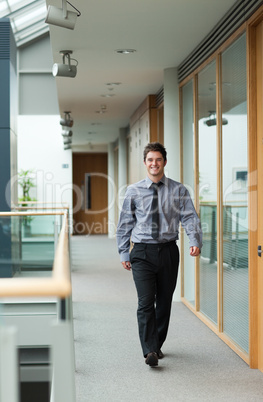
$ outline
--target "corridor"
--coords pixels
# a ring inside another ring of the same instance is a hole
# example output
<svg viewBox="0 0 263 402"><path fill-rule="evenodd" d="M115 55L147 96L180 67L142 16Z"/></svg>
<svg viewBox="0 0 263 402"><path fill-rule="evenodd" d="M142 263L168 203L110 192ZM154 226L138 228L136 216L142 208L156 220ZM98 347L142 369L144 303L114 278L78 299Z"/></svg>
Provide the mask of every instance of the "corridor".
<svg viewBox="0 0 263 402"><path fill-rule="evenodd" d="M73 236L71 243L74 331L76 360L76 384L77 402L131 402L174 401L178 402L199 401L222 401L255 402L263 400L263 374L257 370L250 370L246 363L241 359L181 303L174 302L172 310L171 322L167 340L162 350L165 356L157 368L150 368L145 364L141 351L137 332L136 311L137 306L136 293L131 273L123 269L119 261L115 240L111 240L102 234L95 236Z"/></svg>

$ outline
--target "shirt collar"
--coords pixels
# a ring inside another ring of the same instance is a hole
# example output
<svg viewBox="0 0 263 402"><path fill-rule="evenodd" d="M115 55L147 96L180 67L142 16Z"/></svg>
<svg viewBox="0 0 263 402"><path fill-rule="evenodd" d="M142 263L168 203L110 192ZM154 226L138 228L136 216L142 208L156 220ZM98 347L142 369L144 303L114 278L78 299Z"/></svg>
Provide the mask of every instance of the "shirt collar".
<svg viewBox="0 0 263 402"><path fill-rule="evenodd" d="M168 185L168 181L165 175L163 175L163 176L160 180L159 182L163 182L162 183L167 186ZM146 187L149 188L150 188L151 184L152 186L153 180L152 182L148 176L146 178Z"/></svg>

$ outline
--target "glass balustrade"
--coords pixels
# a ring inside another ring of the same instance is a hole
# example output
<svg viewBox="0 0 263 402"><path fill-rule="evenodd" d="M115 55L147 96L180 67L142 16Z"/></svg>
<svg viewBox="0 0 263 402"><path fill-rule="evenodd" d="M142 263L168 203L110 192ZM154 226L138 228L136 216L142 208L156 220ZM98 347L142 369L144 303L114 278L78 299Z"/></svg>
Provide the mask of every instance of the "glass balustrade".
<svg viewBox="0 0 263 402"><path fill-rule="evenodd" d="M33 383L39 382L35 401L40 393L47 396L45 400L59 400L75 402L75 378L74 349L70 271L68 216L65 212L57 212L49 213L29 212L0 213L0 353L0 367L6 367L5 371L0 370L0 388L5 401L10 399L10 386L13 392L12 401L25 401L28 395L34 393ZM10 363L6 366L7 356Z"/></svg>
<svg viewBox="0 0 263 402"><path fill-rule="evenodd" d="M56 244L61 228L62 215L32 215L6 216L0 215L0 277L24 276L25 271L32 270L36 271L43 270L51 271L53 263Z"/></svg>

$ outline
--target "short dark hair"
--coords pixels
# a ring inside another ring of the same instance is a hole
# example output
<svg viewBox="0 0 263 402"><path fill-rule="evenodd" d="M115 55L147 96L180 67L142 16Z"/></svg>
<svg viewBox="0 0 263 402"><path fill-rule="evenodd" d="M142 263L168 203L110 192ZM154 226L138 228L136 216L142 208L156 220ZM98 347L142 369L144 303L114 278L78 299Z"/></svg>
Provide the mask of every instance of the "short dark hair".
<svg viewBox="0 0 263 402"><path fill-rule="evenodd" d="M167 153L165 148L161 143L157 142L151 142L153 143L149 143L145 146L143 156L145 162L146 160L147 154L150 152L160 152L162 155L165 162L167 159Z"/></svg>

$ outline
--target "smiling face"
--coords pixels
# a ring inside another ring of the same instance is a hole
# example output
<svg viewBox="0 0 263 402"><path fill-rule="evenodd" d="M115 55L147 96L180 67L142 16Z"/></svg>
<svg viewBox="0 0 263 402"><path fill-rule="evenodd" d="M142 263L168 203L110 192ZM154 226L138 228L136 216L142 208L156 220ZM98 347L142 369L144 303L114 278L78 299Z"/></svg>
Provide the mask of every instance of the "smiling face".
<svg viewBox="0 0 263 402"><path fill-rule="evenodd" d="M144 162L145 165L147 170L148 176L152 181L157 183L163 176L164 174L164 168L167 162L168 161L164 161L164 159L162 155L159 151L149 151Z"/></svg>

